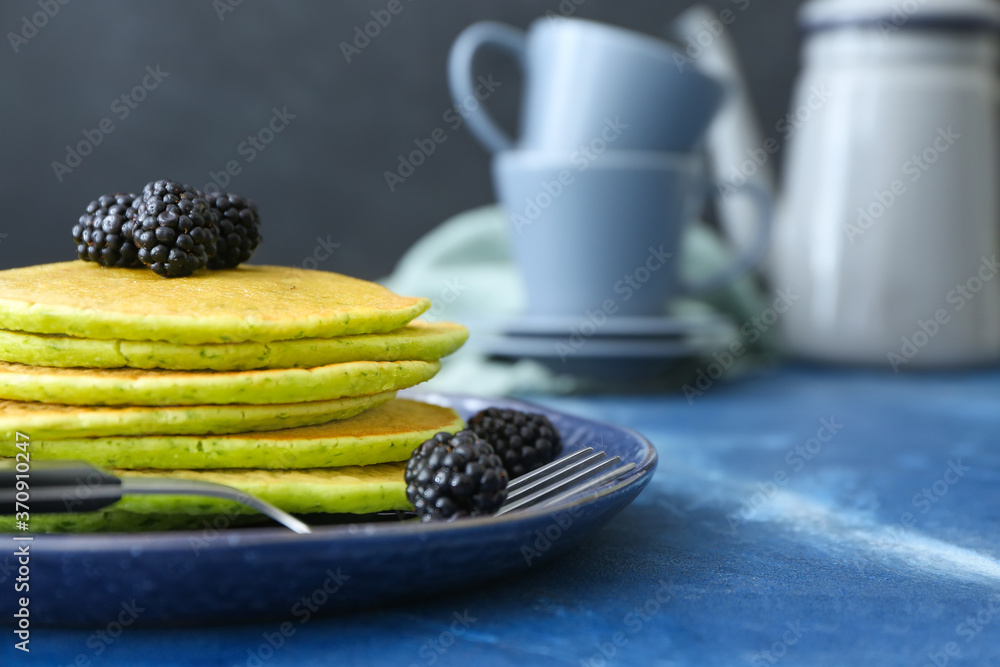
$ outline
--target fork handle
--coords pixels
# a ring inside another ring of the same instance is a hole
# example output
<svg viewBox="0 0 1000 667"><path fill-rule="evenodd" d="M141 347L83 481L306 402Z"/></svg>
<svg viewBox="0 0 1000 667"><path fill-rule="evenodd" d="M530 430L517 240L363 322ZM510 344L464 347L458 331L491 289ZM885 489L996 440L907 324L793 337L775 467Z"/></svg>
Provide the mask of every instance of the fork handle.
<svg viewBox="0 0 1000 667"><path fill-rule="evenodd" d="M117 502L122 497L121 480L108 472L82 462L72 462L53 464L39 462L32 464L29 472L19 472L14 468L0 468L0 514L13 514L24 512L44 514L95 511Z"/></svg>

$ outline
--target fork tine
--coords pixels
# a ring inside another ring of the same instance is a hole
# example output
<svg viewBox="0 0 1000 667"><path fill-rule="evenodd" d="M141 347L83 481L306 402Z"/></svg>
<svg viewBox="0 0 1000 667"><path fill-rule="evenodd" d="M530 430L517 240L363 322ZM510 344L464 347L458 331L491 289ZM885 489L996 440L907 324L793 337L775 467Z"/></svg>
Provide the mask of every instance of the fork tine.
<svg viewBox="0 0 1000 667"><path fill-rule="evenodd" d="M547 475L553 470L569 465L586 457L595 451L593 447L588 447L563 457L532 471L525 474L511 481L508 485L508 493Z"/></svg>
<svg viewBox="0 0 1000 667"><path fill-rule="evenodd" d="M540 506L545 506L554 505L564 501L573 496L603 484L637 467L633 461L625 465L617 467L587 481L578 487L570 489L554 497L544 500Z"/></svg>
<svg viewBox="0 0 1000 667"><path fill-rule="evenodd" d="M136 478L134 479L122 479L121 490L123 494L150 494L173 495L180 494L222 498L229 500L234 500L255 510L298 534L308 534L312 532L308 525L286 512L263 500L234 488L216 483L197 480L162 478L152 478L144 479Z"/></svg>
<svg viewBox="0 0 1000 667"><path fill-rule="evenodd" d="M607 456L604 452L594 452L587 456L566 462L561 466L551 468L546 475L536 477L528 483L519 485L512 490L508 487L507 504L536 492L541 489L549 487L559 481L570 477L580 471L586 469Z"/></svg>
<svg viewBox="0 0 1000 667"><path fill-rule="evenodd" d="M504 505L495 515L502 515L514 510L530 506L550 497L572 488L581 482L620 463L620 455L615 457L603 460L596 464L565 479L562 479L553 485L541 489L532 494Z"/></svg>

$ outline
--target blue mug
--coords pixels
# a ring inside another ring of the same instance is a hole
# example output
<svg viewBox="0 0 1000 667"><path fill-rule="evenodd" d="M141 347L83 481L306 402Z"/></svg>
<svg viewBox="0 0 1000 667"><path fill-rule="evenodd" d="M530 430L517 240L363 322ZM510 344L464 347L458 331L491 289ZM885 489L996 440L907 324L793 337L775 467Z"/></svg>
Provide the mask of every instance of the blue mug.
<svg viewBox="0 0 1000 667"><path fill-rule="evenodd" d="M685 152L695 149L724 99L724 85L698 71L682 52L663 40L590 20L563 18L541 18L532 23L527 32L496 22L477 22L462 32L453 45L448 62L450 91L457 105L475 96L475 82L472 69L474 57L481 48L494 48L508 54L525 70L521 120L523 134L517 142L501 129L481 104L466 118L469 129L486 148L494 153L516 148L567 153L601 140L609 124L622 129L615 142L615 149Z"/></svg>
<svg viewBox="0 0 1000 667"><path fill-rule="evenodd" d="M586 161L582 156L563 158L551 152L516 150L493 155L494 190L508 215L511 250L525 281L529 315L581 317L594 309L625 316L662 316L675 296L713 291L758 264L767 250L773 205L769 193L754 183L731 187L735 192L749 197L757 211L756 240L747 251L731 258L729 265L697 283L684 282L678 273L683 229L698 220L709 193L721 191L706 179L700 155L641 151L610 151Z"/></svg>

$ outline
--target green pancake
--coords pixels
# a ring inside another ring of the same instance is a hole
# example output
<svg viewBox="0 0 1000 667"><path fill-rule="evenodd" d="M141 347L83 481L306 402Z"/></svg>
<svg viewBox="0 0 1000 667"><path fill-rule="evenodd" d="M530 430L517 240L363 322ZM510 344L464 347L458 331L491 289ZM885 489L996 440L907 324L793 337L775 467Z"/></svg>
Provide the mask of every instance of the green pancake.
<svg viewBox="0 0 1000 667"><path fill-rule="evenodd" d="M434 361L452 353L464 343L469 333L463 326L450 323L432 323L416 321L398 330L386 333L324 338L310 338L266 343L252 342L188 345L167 342L93 339L0 330L0 361L53 367L119 368L234 371L281 368L307 368L351 361L396 361L411 360Z"/></svg>
<svg viewBox="0 0 1000 667"><path fill-rule="evenodd" d="M406 498L404 476L405 462L336 468L271 471L241 469L237 470L112 471L121 478L160 477L193 479L225 484L265 500L290 513L367 514L387 510L404 510L412 507ZM46 515L32 513L29 532L86 532L98 530L133 530L207 526L225 527L233 520L254 514L252 510L232 501L191 496L147 495L128 495L110 508L96 512ZM15 532L14 516L0 516L0 532Z"/></svg>
<svg viewBox="0 0 1000 667"><path fill-rule="evenodd" d="M258 514L148 514L112 509L93 512L58 514L31 514L31 529L26 533L17 530L18 534L61 533L134 532L147 532L177 530L194 530L205 531L202 535L217 535L219 529L261 525L274 525L268 517ZM13 517L0 515L0 532L15 532ZM196 536L195 540L204 537Z"/></svg>
<svg viewBox="0 0 1000 667"><path fill-rule="evenodd" d="M48 441L34 436L31 441L31 460L80 460L105 468L134 469L207 469L230 468L285 469L324 468L372 464L407 460L414 449L440 431L458 432L465 424L453 409L399 398L350 418L320 425L260 433L247 433L213 436L162 436L86 438ZM18 451L13 438L0 441L0 456L13 457Z"/></svg>
<svg viewBox="0 0 1000 667"><path fill-rule="evenodd" d="M386 362L356 361L304 369L277 369L227 372L112 369L50 368L0 362L0 399L79 405L148 405L267 404L325 400L349 396L359 396L406 388L432 378L440 368L440 362L408 361Z"/></svg>
<svg viewBox="0 0 1000 667"><path fill-rule="evenodd" d="M151 435L210 435L284 429L321 424L334 420L346 419L392 399L396 392L390 391L372 395L288 404L256 405L243 404L165 407L93 407L0 400L0 440L14 443L16 431L27 434L35 441L42 441L110 436Z"/></svg>
<svg viewBox="0 0 1000 667"><path fill-rule="evenodd" d="M245 265L229 270L200 271L181 279L165 279L146 269L105 268L89 262L73 261L0 271L0 329L101 339L161 340L182 344L196 344L317 338L393 331L405 325L431 306L428 299L401 297L376 284L338 274L287 267Z"/></svg>

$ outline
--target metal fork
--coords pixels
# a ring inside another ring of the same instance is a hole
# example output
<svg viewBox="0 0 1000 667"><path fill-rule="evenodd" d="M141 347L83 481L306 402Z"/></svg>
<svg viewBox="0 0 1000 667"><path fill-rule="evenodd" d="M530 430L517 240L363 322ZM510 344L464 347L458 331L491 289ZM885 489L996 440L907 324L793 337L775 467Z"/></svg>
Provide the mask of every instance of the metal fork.
<svg viewBox="0 0 1000 667"><path fill-rule="evenodd" d="M30 475L32 511L40 513L62 513L72 511L97 511L117 501L125 494L154 494L210 496L237 501L254 509L299 534L308 534L312 530L305 523L263 500L224 485L194 480L161 478L121 479L106 471L82 462L47 462L33 465ZM621 456L608 457L590 447L573 453L509 482L507 499L495 516L534 506L550 506L611 480L637 467L632 462L621 466ZM18 496L14 466L0 466L0 514L7 513L7 507L13 509Z"/></svg>
<svg viewBox="0 0 1000 667"><path fill-rule="evenodd" d="M507 487L508 493L506 501L496 513L497 516L536 505L545 506L555 505L577 494L605 483L635 468L635 463L621 464L621 456L608 457L605 452L589 447L568 455L511 481Z"/></svg>
<svg viewBox="0 0 1000 667"><path fill-rule="evenodd" d="M6 461L7 465L0 465L0 514L14 514L17 508L15 502L19 500L24 504L29 504L32 513L59 513L96 511L115 503L127 494L189 495L214 497L236 501L261 513L299 534L307 534L312 531L305 523L265 501L226 485L197 480L165 478L120 478L107 471L79 461L55 462L38 462L32 465L29 473L17 474L12 462ZM27 489L30 482L30 491L17 487L17 480L27 478L22 487Z"/></svg>

